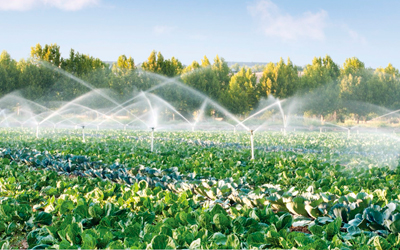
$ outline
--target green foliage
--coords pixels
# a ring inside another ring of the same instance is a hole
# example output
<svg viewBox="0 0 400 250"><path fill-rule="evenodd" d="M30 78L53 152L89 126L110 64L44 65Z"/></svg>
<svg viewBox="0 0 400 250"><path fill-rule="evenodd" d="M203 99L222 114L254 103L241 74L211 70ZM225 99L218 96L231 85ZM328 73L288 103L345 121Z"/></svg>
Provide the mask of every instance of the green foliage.
<svg viewBox="0 0 400 250"><path fill-rule="evenodd" d="M250 248L277 248L332 249L339 248L361 249L369 244L379 249L396 248L400 247L399 232L400 218L399 191L390 187L399 185L398 168L374 167L358 168L327 163L326 158L333 157L331 149L348 151L347 144L336 134L324 136L310 134L288 138L269 134L259 135L260 140L293 146L297 143L305 149L301 152L283 151L275 152L260 152L260 160L246 161L248 154L244 149L211 147L175 142L177 138L190 138L189 133L165 132L162 137L171 139L160 142L163 154L150 154L144 148L148 147L137 140L132 152L132 141L126 139L126 134L115 137L90 138L94 141L86 144L84 152L80 142L68 136L69 140L60 136L24 141L25 148L21 150L12 150L4 148L0 149L0 192L3 198L0 207L0 240L13 244L21 236L25 237L30 248L58 248L70 249L84 248L97 249L146 248L150 249L181 248L220 248L227 249ZM16 147L21 143L12 140L19 132L2 133L0 146ZM204 132L194 136L227 143L235 137ZM322 140L330 146L316 154L305 150L319 148L309 141ZM121 164L113 166L114 156L120 158ZM108 150L108 154L98 154L98 148ZM74 165L74 171L68 170L69 162ZM179 158L167 152L179 152ZM143 136L142 132L128 132L133 134ZM198 171L193 179L193 167ZM100 132L105 137L111 132ZM366 145L376 140L363 141ZM343 152L339 158L347 158ZM97 163L91 168L92 160Z"/></svg>

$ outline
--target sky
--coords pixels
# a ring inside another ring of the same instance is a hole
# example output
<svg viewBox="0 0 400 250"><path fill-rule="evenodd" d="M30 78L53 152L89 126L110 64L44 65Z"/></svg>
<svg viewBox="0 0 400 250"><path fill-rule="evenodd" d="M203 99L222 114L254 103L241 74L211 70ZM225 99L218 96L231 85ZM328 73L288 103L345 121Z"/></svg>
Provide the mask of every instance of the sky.
<svg viewBox="0 0 400 250"><path fill-rule="evenodd" d="M14 59L29 58L30 48L38 43L42 45L55 43L59 45L63 57L68 57L70 49L99 58L105 61L116 61L120 55L132 56L136 64L145 61L153 50L160 51L165 58L175 57L188 66L193 60L199 61L206 55L211 61L217 54L229 62L277 62L281 57L287 61L288 56L295 65L304 66L311 63L313 58L328 55L339 65L343 65L346 58L357 57L368 67L385 67L390 63L400 69L400 16L397 12L400 8L400 1L343 0L331 1L309 0L305 1L285 0L257 0L253 1L225 0L212 1L156 0L137 1L132 0L0 0L0 51L6 50Z"/></svg>

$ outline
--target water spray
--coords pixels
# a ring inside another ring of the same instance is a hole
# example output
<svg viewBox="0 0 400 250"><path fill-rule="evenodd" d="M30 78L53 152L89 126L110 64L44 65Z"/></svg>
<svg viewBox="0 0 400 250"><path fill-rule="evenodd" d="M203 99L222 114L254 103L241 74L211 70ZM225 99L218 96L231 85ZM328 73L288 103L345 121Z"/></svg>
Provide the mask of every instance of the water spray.
<svg viewBox="0 0 400 250"><path fill-rule="evenodd" d="M85 126L83 124L82 129L82 142L85 143L85 134L84 130Z"/></svg>
<svg viewBox="0 0 400 250"><path fill-rule="evenodd" d="M152 127L151 128L152 132L151 130L151 152L153 152L154 142L154 129L156 128Z"/></svg>
<svg viewBox="0 0 400 250"><path fill-rule="evenodd" d="M251 158L252 160L255 159L254 156L254 145L253 132L255 131L251 130L250 131L251 148Z"/></svg>

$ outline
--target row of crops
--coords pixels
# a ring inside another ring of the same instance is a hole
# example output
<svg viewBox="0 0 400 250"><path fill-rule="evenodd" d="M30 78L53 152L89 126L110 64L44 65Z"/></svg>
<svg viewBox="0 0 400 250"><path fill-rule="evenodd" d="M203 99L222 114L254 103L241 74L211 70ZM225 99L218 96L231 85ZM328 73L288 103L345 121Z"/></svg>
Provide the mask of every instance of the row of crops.
<svg viewBox="0 0 400 250"><path fill-rule="evenodd" d="M38 140L30 130L2 130L0 136L0 244L2 248L110 249L221 248L378 249L400 248L400 175L400 145L398 135L366 134L354 135L350 138L340 133L294 133L284 136L279 133L260 133L255 135L256 159L250 161L249 135L245 133L189 132L156 132L155 152L150 152L150 133L142 131L90 131L83 144L79 131L47 131Z"/></svg>

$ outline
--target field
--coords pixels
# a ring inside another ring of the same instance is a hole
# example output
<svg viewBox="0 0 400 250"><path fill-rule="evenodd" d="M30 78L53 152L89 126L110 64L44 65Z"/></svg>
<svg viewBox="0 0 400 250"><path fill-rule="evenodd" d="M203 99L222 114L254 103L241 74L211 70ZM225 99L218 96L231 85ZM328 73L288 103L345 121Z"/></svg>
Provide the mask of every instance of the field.
<svg viewBox="0 0 400 250"><path fill-rule="evenodd" d="M251 160L249 132L155 132L154 151L150 152L150 132L125 130L89 130L86 134L86 143L82 142L81 130L49 130L41 132L40 138L35 138L35 131L27 129L2 129L0 135L0 221L1 247L5 248L108 249L134 248L145 249L183 248L210 249L222 248L375 249L400 249L400 157L399 134L360 133L348 135L343 132L291 132L285 136L279 132L261 132L255 134L255 159Z"/></svg>

